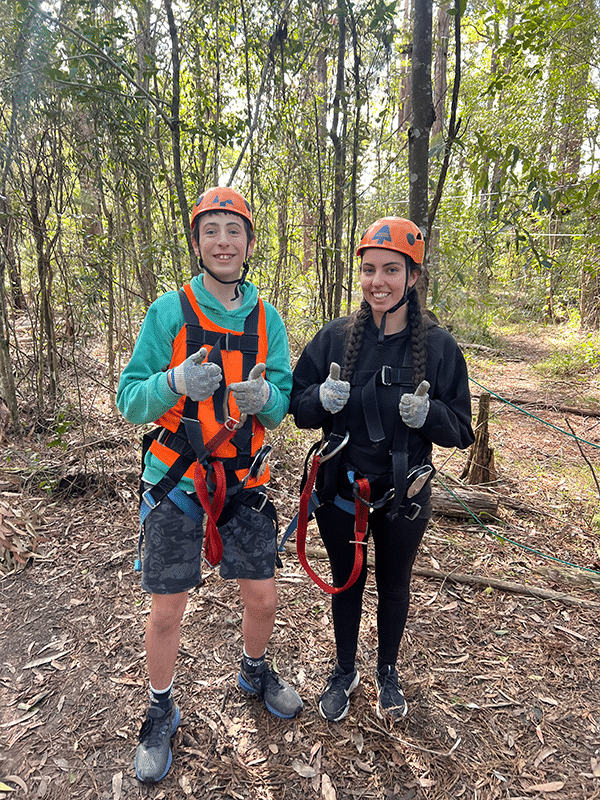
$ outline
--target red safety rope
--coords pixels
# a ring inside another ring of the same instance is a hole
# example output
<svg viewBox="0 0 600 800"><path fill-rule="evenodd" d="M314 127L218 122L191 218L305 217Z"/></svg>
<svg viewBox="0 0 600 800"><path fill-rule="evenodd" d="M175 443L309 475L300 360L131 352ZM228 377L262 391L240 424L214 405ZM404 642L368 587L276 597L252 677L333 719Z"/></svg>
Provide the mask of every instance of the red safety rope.
<svg viewBox="0 0 600 800"><path fill-rule="evenodd" d="M224 466L220 460L211 461L213 472L213 480L215 487L212 502L210 497L204 469L197 460L194 467L194 488L207 518L205 537L205 556L210 566L215 566L220 563L223 555L223 547L217 524L220 515L223 509L226 496L226 479ZM238 423L230 417L214 436L205 444L205 448L209 454L215 451L219 446L228 441L235 435Z"/></svg>
<svg viewBox="0 0 600 800"><path fill-rule="evenodd" d="M363 567L365 540L367 528L369 508L366 504L370 497L370 487L367 478L357 479L358 493L355 503L355 558L352 571L346 583L341 587L335 587L328 584L319 577L309 565L306 556L306 540L308 520L308 504L313 491L316 478L322 458L319 453L315 453L304 489L300 498L296 539L297 543L297 553L300 563L311 578L322 590L329 594L336 594L344 591L353 585L357 579Z"/></svg>

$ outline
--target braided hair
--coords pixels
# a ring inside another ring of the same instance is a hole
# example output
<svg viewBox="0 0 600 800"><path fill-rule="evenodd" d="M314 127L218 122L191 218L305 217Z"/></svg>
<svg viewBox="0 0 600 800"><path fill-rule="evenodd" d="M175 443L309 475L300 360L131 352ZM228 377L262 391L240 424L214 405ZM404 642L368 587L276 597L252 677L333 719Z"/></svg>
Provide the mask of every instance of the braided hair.
<svg viewBox="0 0 600 800"><path fill-rule="evenodd" d="M411 342L413 361L413 379L415 390L424 378L425 380L427 355L426 346L427 332L431 324L426 321L422 314L416 290L412 288L408 293L408 324L411 335ZM371 307L364 298L358 310L351 315L345 342L343 363L340 376L341 380L350 381L354 371L357 358L361 347L365 325L371 314ZM406 257L412 272L413 265L409 256Z"/></svg>

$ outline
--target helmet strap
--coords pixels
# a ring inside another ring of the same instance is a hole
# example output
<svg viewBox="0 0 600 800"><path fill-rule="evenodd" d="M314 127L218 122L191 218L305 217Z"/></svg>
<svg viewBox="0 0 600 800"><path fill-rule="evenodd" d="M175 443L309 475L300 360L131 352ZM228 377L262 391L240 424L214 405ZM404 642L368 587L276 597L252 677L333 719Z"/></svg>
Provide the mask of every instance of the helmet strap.
<svg viewBox="0 0 600 800"><path fill-rule="evenodd" d="M386 320L388 314L393 313L403 306L407 302L408 298L406 290L405 293L401 299L391 308L384 312L379 329L378 338L378 344L384 343L383 342L385 334Z"/></svg>
<svg viewBox="0 0 600 800"><path fill-rule="evenodd" d="M249 267L249 261L244 259L242 270L239 278L234 280L224 280L219 277L210 269L205 265L201 257L199 260L200 267L212 277L216 281L224 285L235 285L234 296L230 299L237 300L239 296L239 286L245 282Z"/></svg>

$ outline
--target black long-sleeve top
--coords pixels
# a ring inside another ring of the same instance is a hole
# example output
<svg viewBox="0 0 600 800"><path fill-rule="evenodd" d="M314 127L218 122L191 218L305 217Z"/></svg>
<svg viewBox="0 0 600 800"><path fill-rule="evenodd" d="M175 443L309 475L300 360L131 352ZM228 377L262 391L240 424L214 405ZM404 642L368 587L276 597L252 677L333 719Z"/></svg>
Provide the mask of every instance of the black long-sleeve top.
<svg viewBox="0 0 600 800"><path fill-rule="evenodd" d="M426 378L429 383L430 408L422 428L408 430L408 468L430 462L433 443L443 447L467 448L474 440L471 422L471 406L467 370L464 358L454 338L438 325L428 328ZM326 438L332 429L334 416L322 407L319 397L319 387L328 376L331 362L342 364L346 334L349 327L349 318L340 318L326 324L307 345L295 367L290 409L298 428L322 428ZM382 487L391 486L391 458L390 453L395 425L404 425L399 416L400 393L415 389L396 385L386 386L378 383L377 398L385 439L375 444L369 440L361 394L363 386L351 386L350 397L344 411L346 428L351 435L343 460L364 474L381 476L378 482ZM377 341L378 330L371 317L366 323L361 347L354 369L375 372L385 365L395 368L403 365L406 348L412 347L409 329L385 337L381 344Z"/></svg>

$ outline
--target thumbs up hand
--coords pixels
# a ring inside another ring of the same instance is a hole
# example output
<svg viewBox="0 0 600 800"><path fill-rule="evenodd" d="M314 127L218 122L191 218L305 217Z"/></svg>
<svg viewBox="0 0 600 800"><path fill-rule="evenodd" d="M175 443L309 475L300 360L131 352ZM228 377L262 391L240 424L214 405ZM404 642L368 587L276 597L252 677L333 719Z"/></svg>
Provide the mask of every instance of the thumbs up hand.
<svg viewBox="0 0 600 800"><path fill-rule="evenodd" d="M428 393L430 386L429 382L424 380L418 386L414 394L406 393L401 396L399 407L399 413L404 423L409 427L415 429L421 428L425 422L429 410L430 400Z"/></svg>
<svg viewBox="0 0 600 800"><path fill-rule="evenodd" d="M348 400L350 392L350 386L349 382L340 380L340 366L333 361L330 366L330 372L325 382L320 385L319 390L319 398L324 408L332 414L338 413L346 404Z"/></svg>
<svg viewBox="0 0 600 800"><path fill-rule="evenodd" d="M172 387L176 393L189 396L192 400L201 402L211 397L218 387L222 378L222 371L219 365L211 362L202 363L208 354L206 348L202 348L171 370L170 375Z"/></svg>
<svg viewBox="0 0 600 800"><path fill-rule="evenodd" d="M264 379L265 364L259 363L252 368L246 381L239 382L230 384L230 389L233 394L239 409L241 413L250 415L259 413L268 401L271 392L269 383Z"/></svg>

